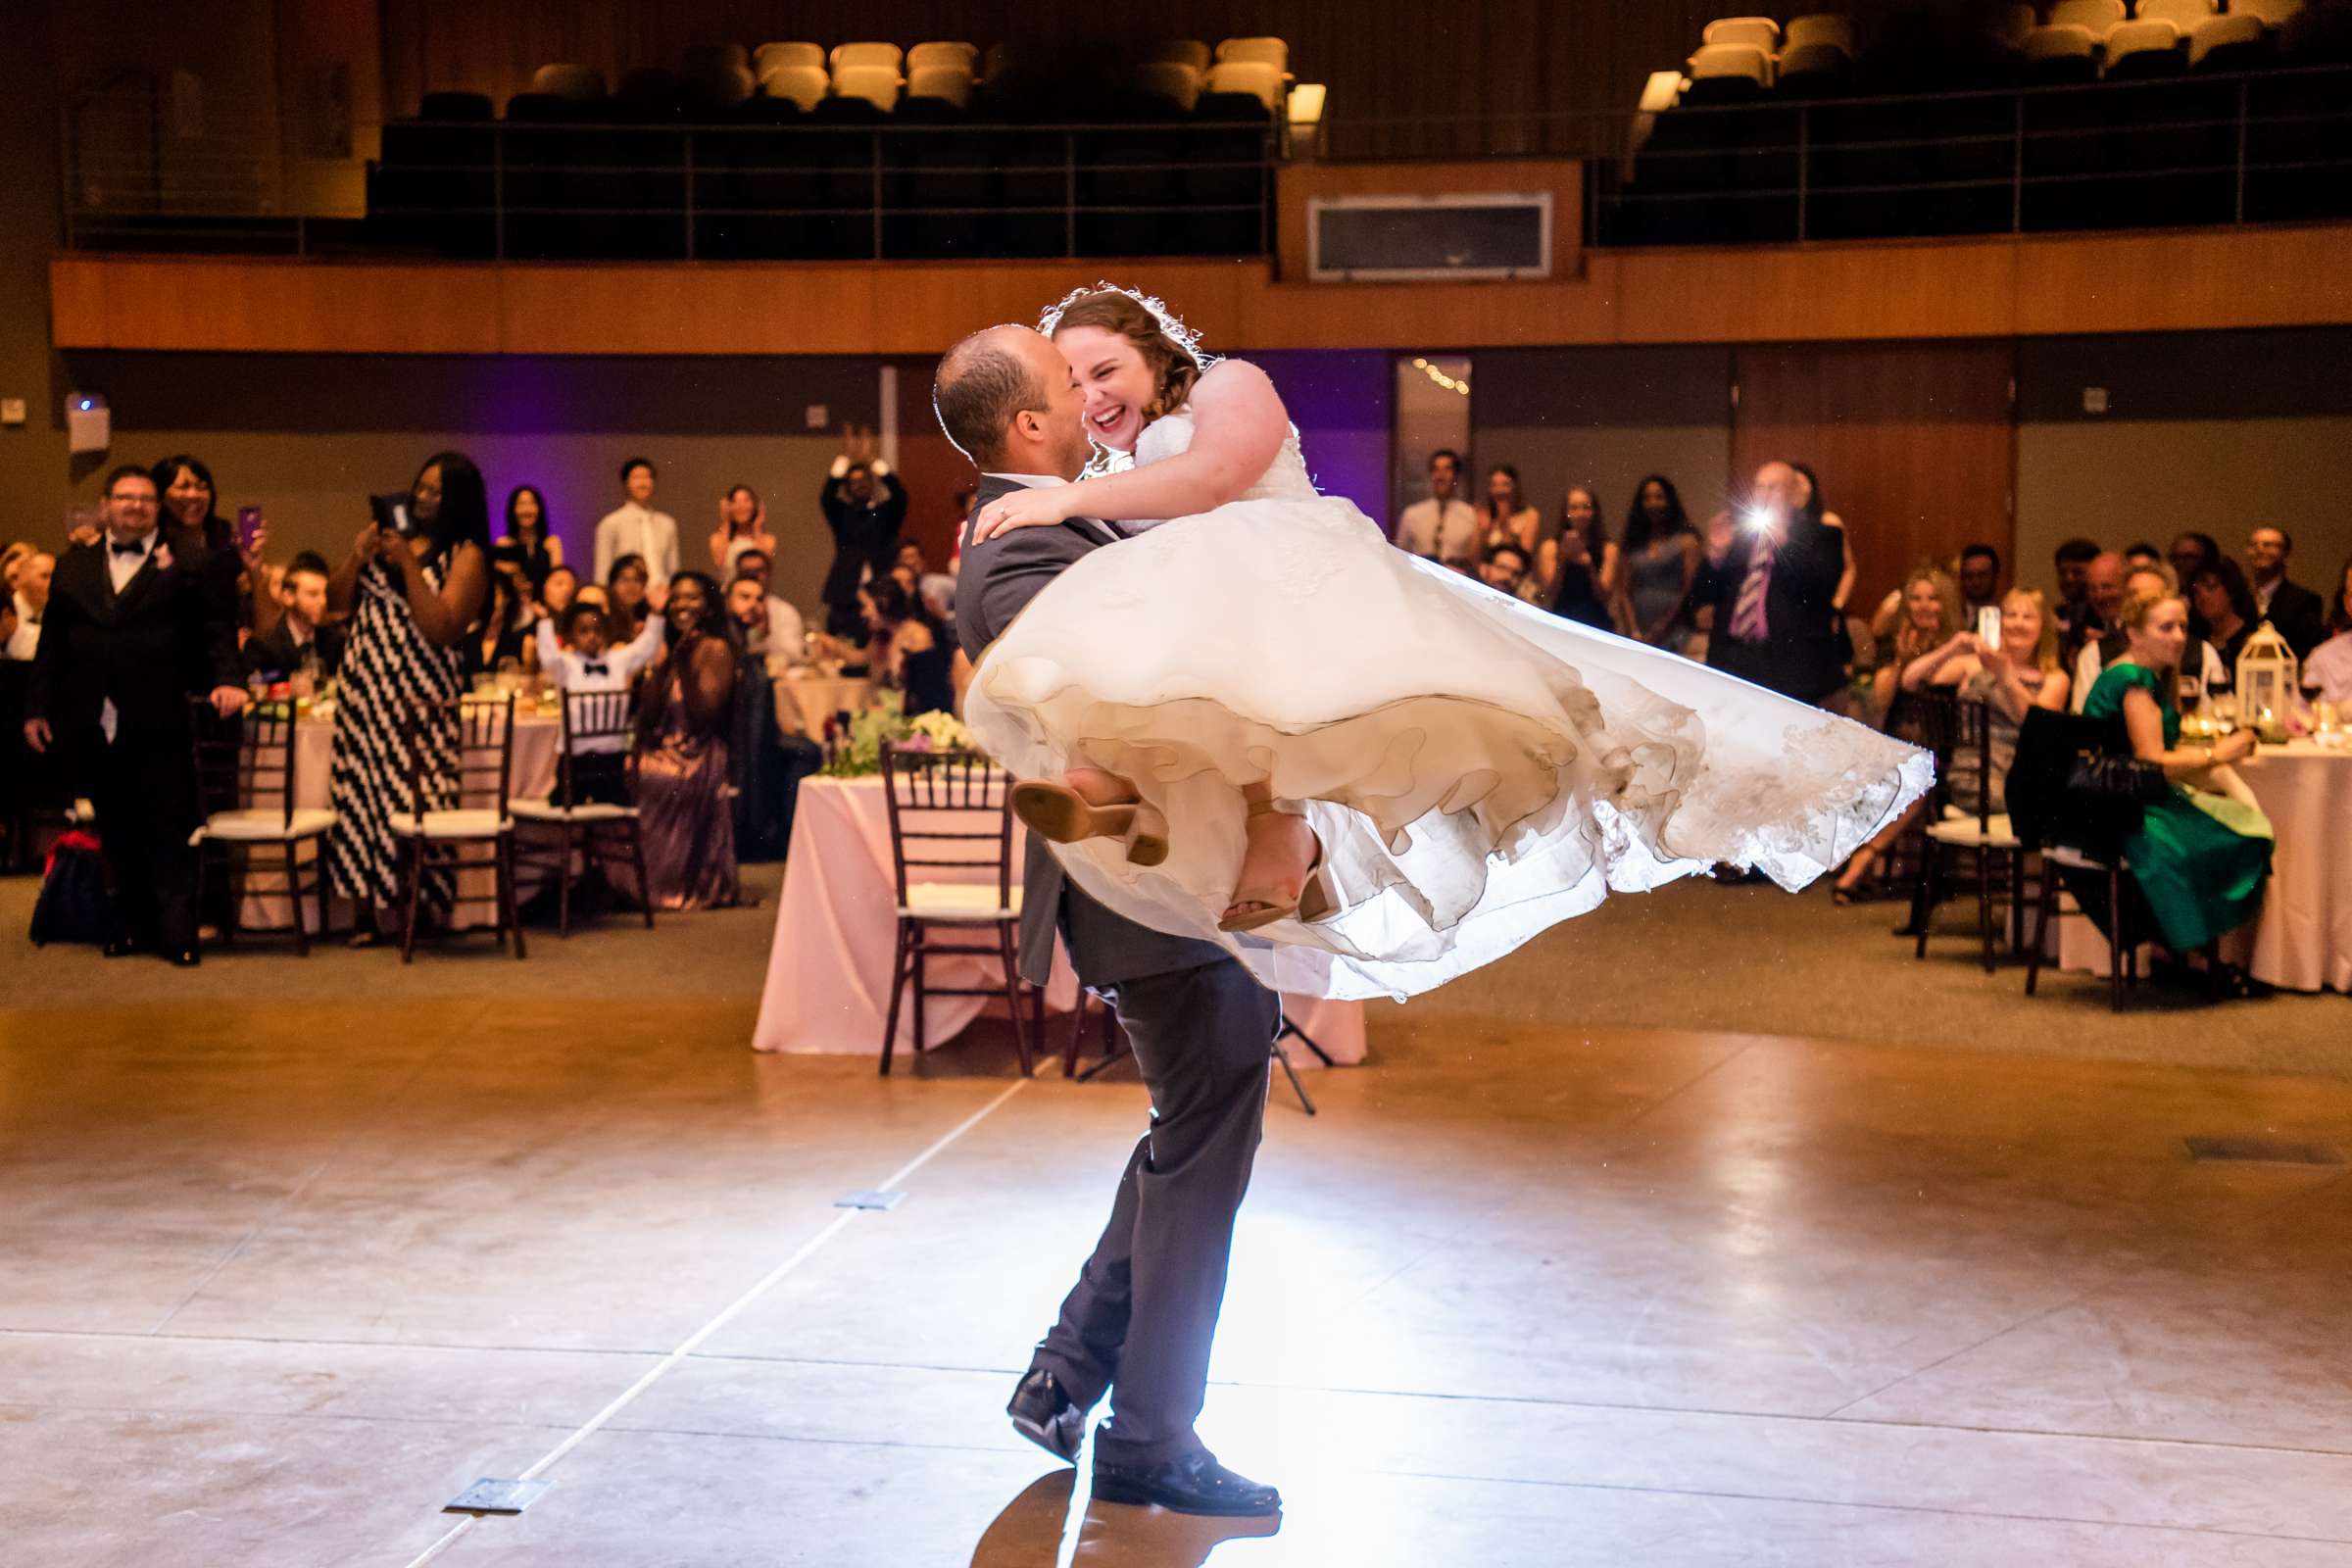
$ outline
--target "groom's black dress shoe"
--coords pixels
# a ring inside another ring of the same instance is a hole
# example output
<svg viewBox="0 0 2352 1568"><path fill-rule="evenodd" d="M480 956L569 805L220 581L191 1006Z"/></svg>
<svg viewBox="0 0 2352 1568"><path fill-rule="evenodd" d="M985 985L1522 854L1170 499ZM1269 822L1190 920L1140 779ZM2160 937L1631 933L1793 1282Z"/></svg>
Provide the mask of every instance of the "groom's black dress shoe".
<svg viewBox="0 0 2352 1568"><path fill-rule="evenodd" d="M112 958L137 955L150 951L149 945L127 938L120 938L107 942L101 950L105 957Z"/></svg>
<svg viewBox="0 0 2352 1568"><path fill-rule="evenodd" d="M1073 1401L1049 1370L1033 1367L1020 1381L1006 1410L1016 1431L1065 1462L1074 1463L1084 1436L1085 1411Z"/></svg>
<svg viewBox="0 0 2352 1568"><path fill-rule="evenodd" d="M172 965L180 968L190 968L198 966L201 961L199 951L193 947L169 952L165 955Z"/></svg>
<svg viewBox="0 0 2352 1568"><path fill-rule="evenodd" d="M1092 1494L1095 1500L1139 1505L1153 1505L1188 1514L1221 1516L1252 1516L1276 1513L1282 1505L1279 1491L1274 1487L1255 1483L1223 1467L1206 1451L1198 1449L1168 1460L1139 1465L1114 1464L1098 1457L1093 1470Z"/></svg>

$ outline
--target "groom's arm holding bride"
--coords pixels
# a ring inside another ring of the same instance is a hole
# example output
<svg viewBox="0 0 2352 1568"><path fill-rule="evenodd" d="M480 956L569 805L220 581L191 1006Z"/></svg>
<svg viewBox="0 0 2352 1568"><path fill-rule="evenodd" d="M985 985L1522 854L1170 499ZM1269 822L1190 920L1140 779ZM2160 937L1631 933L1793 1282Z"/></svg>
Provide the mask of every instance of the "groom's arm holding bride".
<svg viewBox="0 0 2352 1568"><path fill-rule="evenodd" d="M1274 462L1291 428L1281 398L1263 371L1245 362L1225 359L1212 366L1193 387L1185 404L1194 416L1195 434L1190 448L1165 459L1065 485L1018 490L982 508L973 526L972 543L984 542L1014 528L1053 526L1076 517L1143 520L1177 518L1208 512L1243 494Z"/></svg>

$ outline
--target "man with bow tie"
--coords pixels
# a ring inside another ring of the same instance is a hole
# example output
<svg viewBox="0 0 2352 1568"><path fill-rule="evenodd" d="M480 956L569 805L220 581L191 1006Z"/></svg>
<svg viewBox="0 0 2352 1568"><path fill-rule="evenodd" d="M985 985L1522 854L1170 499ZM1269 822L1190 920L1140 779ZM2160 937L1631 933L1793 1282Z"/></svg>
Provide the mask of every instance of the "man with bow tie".
<svg viewBox="0 0 2352 1568"><path fill-rule="evenodd" d="M188 841L201 813L189 729L188 697L208 692L216 713L230 718L244 708L234 617L234 560L206 550L201 530L161 522L156 484L143 467L124 465L107 477L104 538L72 550L58 563L27 696L24 736L34 752L60 747L69 778L97 806L100 835L122 915L122 937L106 948L109 956L151 951L185 968L197 963L196 853Z"/></svg>

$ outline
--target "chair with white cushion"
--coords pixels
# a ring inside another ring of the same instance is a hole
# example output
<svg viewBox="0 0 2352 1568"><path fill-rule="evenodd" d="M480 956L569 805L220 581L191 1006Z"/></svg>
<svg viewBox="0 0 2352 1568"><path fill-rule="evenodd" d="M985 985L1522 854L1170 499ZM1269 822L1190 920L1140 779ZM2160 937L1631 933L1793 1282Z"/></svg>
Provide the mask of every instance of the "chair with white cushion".
<svg viewBox="0 0 2352 1568"><path fill-rule="evenodd" d="M251 704L238 719L220 720L207 697L190 699L190 714L202 821L188 840L197 853L197 905L202 909L208 868L218 864L230 879L229 915L220 926L224 947L240 931L293 935L298 955L308 956L309 935L302 908L305 896L314 897L321 935L329 927L323 839L338 820L334 809L299 805L299 751L295 704L282 700ZM241 924L247 892L256 873L283 883L261 891L283 894L293 913L285 927L249 927Z"/></svg>
<svg viewBox="0 0 2352 1568"><path fill-rule="evenodd" d="M1271 116L1281 102L1283 87L1282 74L1273 65L1256 61L1221 62L1211 69L1205 80L1205 91L1208 95L1233 97L1246 96L1257 99Z"/></svg>
<svg viewBox="0 0 2352 1568"><path fill-rule="evenodd" d="M2190 34L2187 49L2187 65L2191 71L2229 72L2258 68L2270 54L2263 23L2257 16L2233 14L2210 17L2197 24Z"/></svg>
<svg viewBox="0 0 2352 1568"><path fill-rule="evenodd" d="M2126 20L2127 10L2123 0L2056 0L2049 11L2048 24L2054 26L2082 26L2095 39L2102 39L2111 28Z"/></svg>
<svg viewBox="0 0 2352 1568"><path fill-rule="evenodd" d="M2025 844L2016 836L2006 813L1992 811L1992 769L1990 709L1986 700L1958 700L1939 693L1931 698L1937 739L1939 801L1954 759L1965 757L1972 762L1978 785L1972 810L1942 799L1936 817L1926 826L1913 912L1916 937L1915 957L1926 957L1930 924L1942 887L1945 859L1967 854L1973 860L1984 969L1990 974L1995 966L1993 900L1998 874L2005 871L2013 940L2022 940Z"/></svg>
<svg viewBox="0 0 2352 1568"><path fill-rule="evenodd" d="M515 958L526 956L517 911L514 843L515 820L510 808L514 697L507 695L412 701L405 716L403 773L410 808L389 812L389 824L401 857L402 960L412 962L420 906L428 900L427 877L449 877L451 913L459 904L483 902L482 895L468 895L462 884L466 872L493 872L494 928L502 944L511 936Z"/></svg>
<svg viewBox="0 0 2352 1568"><path fill-rule="evenodd" d="M564 692L556 787L546 801L522 799L512 802L509 810L517 823L516 867L544 870L558 878L559 938L568 938L573 860L576 853L588 862L628 867L639 894L645 927L652 930L654 918L643 857L639 809L633 805L587 799L575 775L574 760L608 746L628 757L629 795L634 796L633 727L630 693L623 691Z"/></svg>
<svg viewBox="0 0 2352 1568"><path fill-rule="evenodd" d="M973 94L974 77L970 68L951 64L926 66L909 70L902 104L916 99L930 100L950 104L958 109L968 108Z"/></svg>
<svg viewBox="0 0 2352 1568"><path fill-rule="evenodd" d="M913 1047L918 1064L927 1047L925 1000L933 995L1002 997L1010 1015L1022 1076L1033 1074L1032 1028L1042 1026L1042 993L1021 980L1015 954L1023 893L1012 872L1011 777L979 752L889 744L880 752L897 895L898 933L879 1071L890 1074L902 1005L909 985L913 992ZM928 960L942 956L996 958L1004 972L1001 986L943 987L927 983Z"/></svg>
<svg viewBox="0 0 2352 1568"><path fill-rule="evenodd" d="M2134 19L2140 21L2168 21L2174 24L2183 35L2193 32L2194 28L2215 14L2218 8L2211 0L2139 0L2134 9Z"/></svg>
<svg viewBox="0 0 2352 1568"><path fill-rule="evenodd" d="M1768 17L1748 16L1719 19L1706 24L1702 31L1702 46L1733 45L1759 48L1769 55L1777 52L1783 42L1780 25Z"/></svg>
<svg viewBox="0 0 2352 1568"><path fill-rule="evenodd" d="M1684 96L1685 103L1692 105L1747 101L1764 93L1774 80L1774 58L1770 52L1752 43L1706 44L1690 57L1686 68L1690 83Z"/></svg>

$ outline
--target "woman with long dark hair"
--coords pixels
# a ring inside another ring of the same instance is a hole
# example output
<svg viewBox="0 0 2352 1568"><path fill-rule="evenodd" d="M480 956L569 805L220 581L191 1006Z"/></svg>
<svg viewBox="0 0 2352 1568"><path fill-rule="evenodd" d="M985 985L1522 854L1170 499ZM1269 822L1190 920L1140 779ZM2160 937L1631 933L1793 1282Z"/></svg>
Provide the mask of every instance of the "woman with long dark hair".
<svg viewBox="0 0 2352 1568"><path fill-rule="evenodd" d="M2183 595L2190 612L2190 632L2213 648L2230 686L2234 687L2235 662L2262 617L2242 567L2228 556L2217 556L2182 579Z"/></svg>
<svg viewBox="0 0 2352 1568"><path fill-rule="evenodd" d="M1621 547L1626 588L1619 607L1629 638L1682 654L1692 630L1689 614L1689 599L1702 560L1703 548L1670 478L1654 473L1641 480L1628 511Z"/></svg>
<svg viewBox="0 0 2352 1568"><path fill-rule="evenodd" d="M1609 607L1609 592L1619 561L1617 546L1607 540L1595 493L1590 486L1576 485L1569 488L1563 500L1558 544L1557 587L1550 609L1554 614L1605 631L1616 630Z"/></svg>
<svg viewBox="0 0 2352 1568"><path fill-rule="evenodd" d="M646 677L638 710L637 793L650 903L665 911L735 906L740 894L732 805L727 794L734 699L740 658L730 637L721 595L713 579L698 571L683 571L671 578L664 607L666 652Z"/></svg>
<svg viewBox="0 0 2352 1568"><path fill-rule="evenodd" d="M539 594L552 570L565 563L563 542L553 534L544 498L537 486L525 484L512 490L506 502L505 531L496 544L503 550L515 550L532 594Z"/></svg>
<svg viewBox="0 0 2352 1568"><path fill-rule="evenodd" d="M465 636L480 615L488 579L489 523L484 483L478 467L464 454L446 450L427 460L412 482L409 511L414 530L405 536L370 521L357 536L351 554L329 579L329 606L348 618L349 636L340 671L331 798L339 818L327 841L330 885L361 907L353 943L368 946L378 940L376 911L393 904L400 886L392 814L455 806L452 801L414 801L407 762L407 708L414 701L447 701L461 695ZM434 911L447 914L455 890L444 876L427 879L420 895ZM452 733L438 737L438 744L454 752L458 738Z"/></svg>
<svg viewBox="0 0 2352 1568"><path fill-rule="evenodd" d="M908 717L930 711L954 711L955 702L953 667L956 640L945 621L895 575L874 580L859 590L860 605L875 646L887 646L889 665L903 696L903 710Z"/></svg>
<svg viewBox="0 0 2352 1568"><path fill-rule="evenodd" d="M737 575L737 562L746 551L757 551L773 560L777 539L767 528L764 505L757 491L747 484L737 483L722 496L718 510L718 526L709 538L710 557L721 580L730 581Z"/></svg>
<svg viewBox="0 0 2352 1568"><path fill-rule="evenodd" d="M177 454L158 462L151 470L164 516L181 525L202 530L208 551L235 554L236 541L231 525L219 514L217 488L209 466L192 455Z"/></svg>
<svg viewBox="0 0 2352 1568"><path fill-rule="evenodd" d="M1511 464L1497 464L1490 466L1486 498L1477 504L1479 555L1483 560L1488 552L1502 544L1516 545L1531 563L1535 562L1542 526L1540 509L1525 502L1517 469Z"/></svg>

